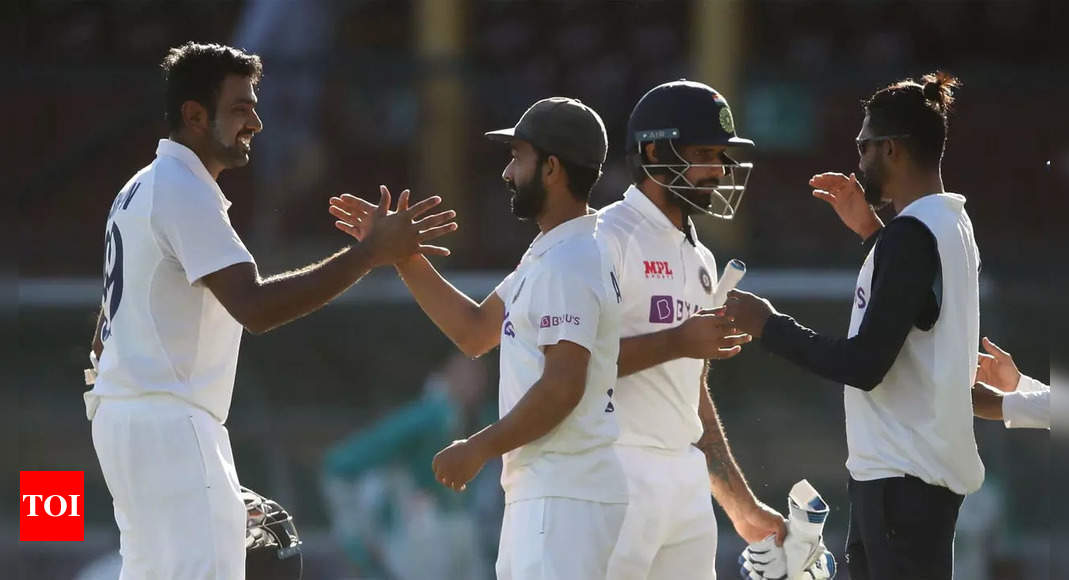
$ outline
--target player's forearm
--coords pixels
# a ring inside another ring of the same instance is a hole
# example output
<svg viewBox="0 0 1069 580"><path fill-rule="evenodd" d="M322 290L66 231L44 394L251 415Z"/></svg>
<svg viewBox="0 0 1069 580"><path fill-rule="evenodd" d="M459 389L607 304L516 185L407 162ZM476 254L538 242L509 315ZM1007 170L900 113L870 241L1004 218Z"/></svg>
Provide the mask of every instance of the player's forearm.
<svg viewBox="0 0 1069 580"><path fill-rule="evenodd" d="M93 337L91 343L91 349L99 361L102 354L103 345L101 336L104 319L104 307L102 306L98 314L98 317Z"/></svg>
<svg viewBox="0 0 1069 580"><path fill-rule="evenodd" d="M716 500L732 519L745 508L756 504L756 499L744 478L731 452L727 439L715 408L707 392L699 400L699 413L703 427L703 434L695 445L702 450L706 457L711 489Z"/></svg>
<svg viewBox="0 0 1069 580"><path fill-rule="evenodd" d="M621 339L618 360L618 377L623 377L663 363L678 358L678 350L674 345L675 328L658 332Z"/></svg>
<svg viewBox="0 0 1069 580"><path fill-rule="evenodd" d="M581 401L585 384L581 379L576 386L575 380L565 383L559 382L555 385L552 378L543 376L504 417L469 438L485 449L488 456L500 455L534 441L547 434L564 420Z"/></svg>
<svg viewBox="0 0 1069 580"><path fill-rule="evenodd" d="M364 249L358 245L340 251L320 262L298 270L272 276L258 282L249 302L250 308L246 309L246 320L238 320L251 332L258 334L271 330L317 310L346 290L371 270L372 262Z"/></svg>
<svg viewBox="0 0 1069 580"><path fill-rule="evenodd" d="M480 311L480 305L447 281L433 266L427 259L421 256L414 260L397 265L398 273L421 308L443 333L453 341L462 352L469 356L479 356L496 346L497 331L501 321L490 322L483 320Z"/></svg>

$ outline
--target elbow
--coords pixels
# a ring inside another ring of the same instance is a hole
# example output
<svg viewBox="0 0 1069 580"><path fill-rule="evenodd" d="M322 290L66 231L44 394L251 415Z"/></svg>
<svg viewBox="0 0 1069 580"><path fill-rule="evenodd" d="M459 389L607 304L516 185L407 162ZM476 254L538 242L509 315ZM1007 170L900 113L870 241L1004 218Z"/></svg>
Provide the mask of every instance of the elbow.
<svg viewBox="0 0 1069 580"><path fill-rule="evenodd" d="M871 364L869 364L851 379L849 385L867 392L871 391L883 382L893 362L875 361Z"/></svg>
<svg viewBox="0 0 1069 580"><path fill-rule="evenodd" d="M457 348L470 358L478 358L485 354L498 345L498 337L495 326L494 332L481 335L479 333L470 331L461 336L453 338L453 341Z"/></svg>
<svg viewBox="0 0 1069 580"><path fill-rule="evenodd" d="M480 357L491 349L493 347L484 344L480 342L468 339L455 340L454 342L458 349L468 357L474 359Z"/></svg>
<svg viewBox="0 0 1069 580"><path fill-rule="evenodd" d="M272 329L264 325L260 324L246 323L242 323L243 327L245 331L253 335L259 336L264 334Z"/></svg>
<svg viewBox="0 0 1069 580"><path fill-rule="evenodd" d="M237 311L231 311L232 316L249 333L257 336L262 335L278 326L264 316L260 315L248 309Z"/></svg>
<svg viewBox="0 0 1069 580"><path fill-rule="evenodd" d="M585 380L574 381L575 380L562 381L550 390L549 395L555 408L567 410L569 413L578 406L582 399L585 388Z"/></svg>

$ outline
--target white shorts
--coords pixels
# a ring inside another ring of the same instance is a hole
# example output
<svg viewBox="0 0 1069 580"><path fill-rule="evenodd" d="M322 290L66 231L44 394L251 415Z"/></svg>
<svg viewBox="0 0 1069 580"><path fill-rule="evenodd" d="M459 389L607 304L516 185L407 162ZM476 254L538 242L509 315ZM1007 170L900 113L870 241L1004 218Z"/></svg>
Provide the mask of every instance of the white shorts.
<svg viewBox="0 0 1069 580"><path fill-rule="evenodd" d="M245 578L245 543L246 511L239 493L239 485L226 428L207 412L169 395L149 395L133 398L101 398L92 423L93 442L106 483L112 496L116 523L120 532L120 552L123 562L120 580L241 580Z"/></svg>
<svg viewBox="0 0 1069 580"><path fill-rule="evenodd" d="M556 497L517 501L505 506L496 570L498 580L598 580L606 578L606 567L624 519L626 504L612 504Z"/></svg>
<svg viewBox="0 0 1069 580"><path fill-rule="evenodd" d="M710 492L705 456L699 449L692 447L677 452L639 447L616 446L628 480L630 501L619 539L610 559L607 577L612 580L648 579L653 580L714 580L717 530Z"/></svg>

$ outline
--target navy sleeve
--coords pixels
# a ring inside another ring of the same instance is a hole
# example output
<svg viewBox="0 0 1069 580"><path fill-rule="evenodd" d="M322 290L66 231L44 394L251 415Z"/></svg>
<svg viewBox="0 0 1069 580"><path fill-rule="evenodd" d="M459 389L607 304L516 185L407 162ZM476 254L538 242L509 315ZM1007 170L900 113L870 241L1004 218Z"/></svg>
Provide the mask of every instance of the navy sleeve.
<svg viewBox="0 0 1069 580"><path fill-rule="evenodd" d="M941 269L935 238L920 221L913 218L897 218L877 234L873 280L869 302L857 335L851 338L824 336L799 324L787 315L775 315L768 320L763 331L762 343L766 349L822 377L868 391L880 384L895 360L907 336L914 326L925 330L931 328L938 316L939 306L935 292Z"/></svg>

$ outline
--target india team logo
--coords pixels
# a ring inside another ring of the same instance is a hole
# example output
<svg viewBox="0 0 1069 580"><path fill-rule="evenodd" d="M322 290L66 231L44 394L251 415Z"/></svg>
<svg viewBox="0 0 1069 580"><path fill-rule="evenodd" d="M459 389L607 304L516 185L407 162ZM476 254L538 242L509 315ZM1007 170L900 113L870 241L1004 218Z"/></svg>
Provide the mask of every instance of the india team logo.
<svg viewBox="0 0 1069 580"><path fill-rule="evenodd" d="M699 279L700 283L707 294L712 294L712 282L711 277L709 273L703 265L699 270Z"/></svg>
<svg viewBox="0 0 1069 580"><path fill-rule="evenodd" d="M726 106L720 110L719 119L720 124L724 131L730 134L734 132L734 127L732 115L730 109Z"/></svg>

